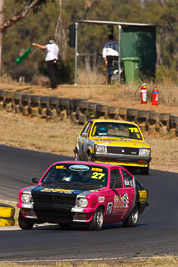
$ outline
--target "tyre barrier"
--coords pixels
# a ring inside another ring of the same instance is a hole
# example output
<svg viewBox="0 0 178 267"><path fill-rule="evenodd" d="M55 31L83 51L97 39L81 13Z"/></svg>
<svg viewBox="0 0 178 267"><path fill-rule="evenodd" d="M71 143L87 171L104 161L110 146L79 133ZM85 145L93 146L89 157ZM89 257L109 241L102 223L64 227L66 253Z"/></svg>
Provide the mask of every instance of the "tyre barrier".
<svg viewBox="0 0 178 267"><path fill-rule="evenodd" d="M15 208L9 205L4 204L0 204L0 226L11 226L15 225L15 221L14 217L15 213Z"/></svg>
<svg viewBox="0 0 178 267"><path fill-rule="evenodd" d="M47 96L41 96L40 100L41 99L39 106L39 114L41 117L42 118L47 118L48 114L49 106L49 97Z"/></svg>
<svg viewBox="0 0 178 267"><path fill-rule="evenodd" d="M41 96L37 95L32 95L31 98L31 116L34 117L38 117L39 115L39 109L41 100Z"/></svg>
<svg viewBox="0 0 178 267"><path fill-rule="evenodd" d="M96 116L97 120L98 118L103 119L101 118L107 119L108 117L108 106L106 105L98 104L96 107Z"/></svg>
<svg viewBox="0 0 178 267"><path fill-rule="evenodd" d="M1 90L0 91L0 110L3 110L4 108L4 101L5 91Z"/></svg>
<svg viewBox="0 0 178 267"><path fill-rule="evenodd" d="M162 136L168 136L169 138L173 138L178 136L178 116L172 114L166 113L159 113L155 111L149 110L139 110L130 108L122 107L110 106L96 102L90 102L85 99L73 99L60 97L36 95L23 94L19 92L15 92L7 91L0 89L0 110L5 110L8 112L20 113L25 116L38 117L50 120L57 118L61 120L71 119L75 124L83 125L89 120L94 118L107 119L107 118L111 119L132 121L137 123L143 132L148 132L148 134L152 135L156 133Z"/></svg>
<svg viewBox="0 0 178 267"><path fill-rule="evenodd" d="M31 95L26 94L22 94L22 114L25 116L27 116L31 114Z"/></svg>
<svg viewBox="0 0 178 267"><path fill-rule="evenodd" d="M113 119L118 119L119 115L119 107L111 106L109 106L108 109L108 118Z"/></svg>
<svg viewBox="0 0 178 267"><path fill-rule="evenodd" d="M12 102L14 95L14 93L9 91L6 91L4 97L4 105L7 112L12 112L13 108L13 100Z"/></svg>
<svg viewBox="0 0 178 267"><path fill-rule="evenodd" d="M22 112L22 94L18 92L15 92L14 94L13 101L13 105L12 103L13 107L13 111L18 114Z"/></svg>

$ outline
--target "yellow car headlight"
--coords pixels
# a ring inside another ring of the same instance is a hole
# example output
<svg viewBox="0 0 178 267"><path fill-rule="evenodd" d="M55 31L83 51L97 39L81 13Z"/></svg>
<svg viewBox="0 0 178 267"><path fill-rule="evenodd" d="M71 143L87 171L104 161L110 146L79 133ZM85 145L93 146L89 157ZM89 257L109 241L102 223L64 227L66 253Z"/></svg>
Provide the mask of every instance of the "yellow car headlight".
<svg viewBox="0 0 178 267"><path fill-rule="evenodd" d="M151 150L149 149L144 148L140 148L139 151L139 156L150 156L151 152Z"/></svg>
<svg viewBox="0 0 178 267"><path fill-rule="evenodd" d="M105 153L106 151L106 146L102 145L96 145L95 148L95 152L100 153Z"/></svg>

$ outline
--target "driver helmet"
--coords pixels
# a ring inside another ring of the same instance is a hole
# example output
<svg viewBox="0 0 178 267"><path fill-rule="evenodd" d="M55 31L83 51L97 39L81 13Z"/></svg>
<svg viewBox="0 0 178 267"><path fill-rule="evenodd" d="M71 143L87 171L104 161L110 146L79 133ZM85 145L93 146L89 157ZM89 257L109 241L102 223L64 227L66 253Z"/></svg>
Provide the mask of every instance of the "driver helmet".
<svg viewBox="0 0 178 267"><path fill-rule="evenodd" d="M107 135L108 133L107 127L105 126L101 126L98 130L98 135Z"/></svg>
<svg viewBox="0 0 178 267"><path fill-rule="evenodd" d="M72 180L72 176L70 175L64 175L62 179L62 181L69 182Z"/></svg>

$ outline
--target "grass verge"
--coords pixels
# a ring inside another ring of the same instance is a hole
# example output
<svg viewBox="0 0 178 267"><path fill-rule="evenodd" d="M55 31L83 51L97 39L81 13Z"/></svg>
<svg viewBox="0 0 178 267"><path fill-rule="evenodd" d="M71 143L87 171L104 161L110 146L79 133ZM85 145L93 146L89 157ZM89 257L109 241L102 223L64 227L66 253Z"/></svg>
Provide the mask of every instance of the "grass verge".
<svg viewBox="0 0 178 267"><path fill-rule="evenodd" d="M168 255L161 257L159 256L148 258L124 259L122 260L114 260L88 261L77 261L69 262L71 261L66 262L56 261L52 262L48 261L44 262L36 261L38 262L17 262L13 263L9 262L0 262L0 267L14 267L18 265L23 267L30 266L30 267L43 266L54 267L52 266L59 267L112 267L143 267L152 267L156 266L161 267L165 267L169 266L170 267L174 267L178 266L178 257Z"/></svg>

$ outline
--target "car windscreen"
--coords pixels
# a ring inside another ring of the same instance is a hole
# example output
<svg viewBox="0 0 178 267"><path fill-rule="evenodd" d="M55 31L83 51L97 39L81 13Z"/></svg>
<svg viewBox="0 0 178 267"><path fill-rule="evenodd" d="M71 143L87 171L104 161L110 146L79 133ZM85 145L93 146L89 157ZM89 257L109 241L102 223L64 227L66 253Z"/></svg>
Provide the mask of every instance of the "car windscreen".
<svg viewBox="0 0 178 267"><path fill-rule="evenodd" d="M42 180L42 184L58 184L63 183L67 184L70 183L84 185L92 185L100 187L105 187L107 184L108 171L107 168L102 167L93 165L77 164L68 164L64 163L66 164L57 164L52 166L45 175Z"/></svg>
<svg viewBox="0 0 178 267"><path fill-rule="evenodd" d="M95 136L102 136L122 138L127 138L131 139L142 140L142 136L139 129L136 125L132 124L125 123L105 122L96 122L93 127L92 134L90 135Z"/></svg>

